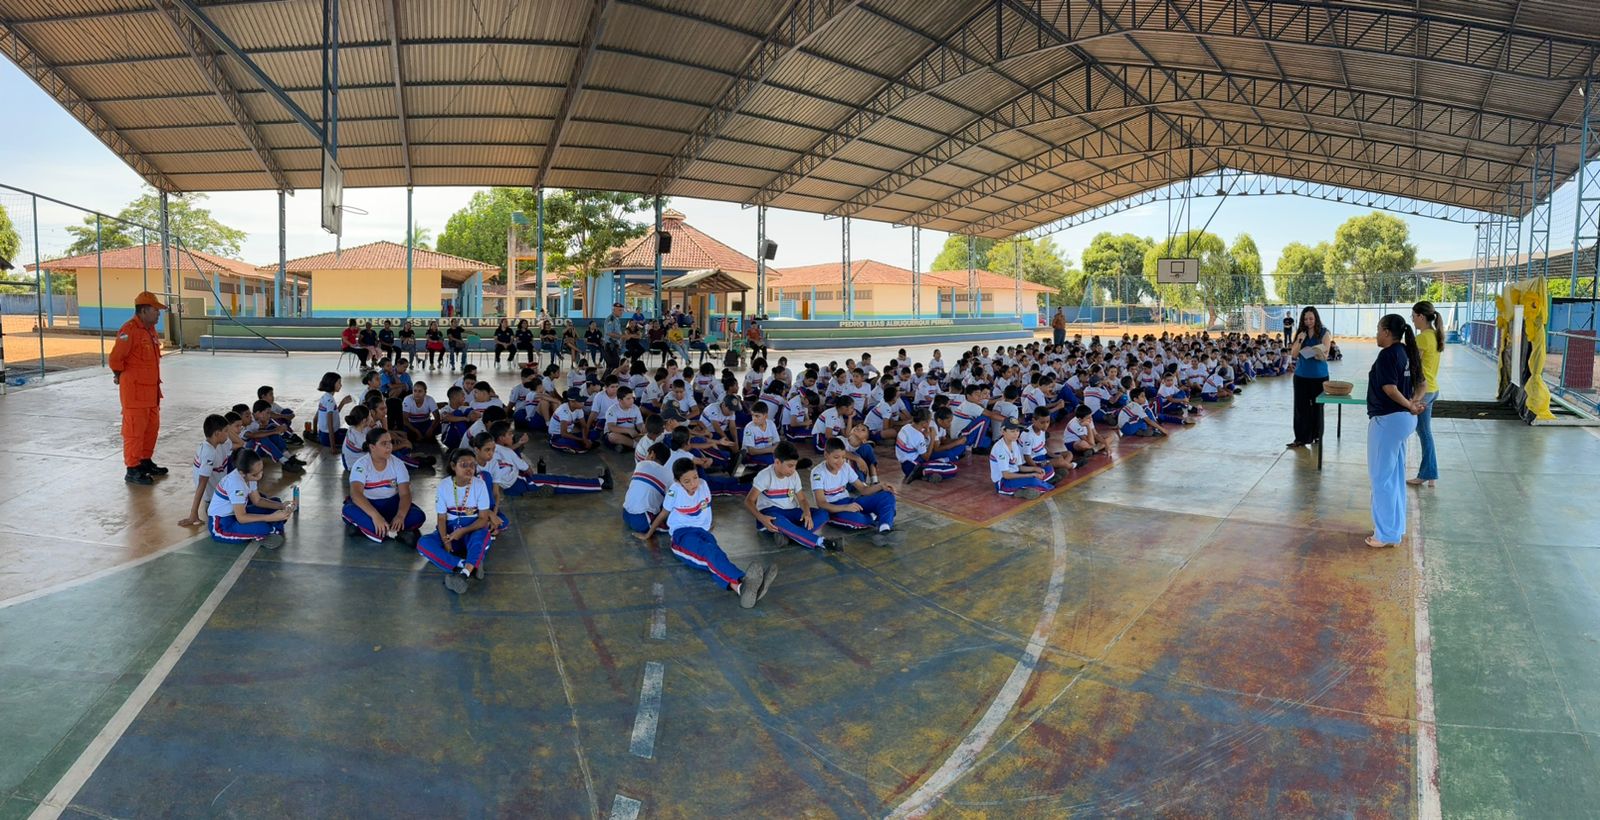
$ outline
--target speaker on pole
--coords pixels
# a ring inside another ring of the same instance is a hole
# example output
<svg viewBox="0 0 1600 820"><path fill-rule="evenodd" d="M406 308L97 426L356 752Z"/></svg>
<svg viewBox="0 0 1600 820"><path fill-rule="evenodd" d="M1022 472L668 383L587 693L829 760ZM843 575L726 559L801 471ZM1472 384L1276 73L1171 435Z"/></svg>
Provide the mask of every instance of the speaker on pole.
<svg viewBox="0 0 1600 820"><path fill-rule="evenodd" d="M660 254L665 255L671 252L673 236L669 233L663 232L657 234L657 249Z"/></svg>
<svg viewBox="0 0 1600 820"><path fill-rule="evenodd" d="M763 258L768 261L775 259L778 247L777 243L770 240L766 240L763 249Z"/></svg>

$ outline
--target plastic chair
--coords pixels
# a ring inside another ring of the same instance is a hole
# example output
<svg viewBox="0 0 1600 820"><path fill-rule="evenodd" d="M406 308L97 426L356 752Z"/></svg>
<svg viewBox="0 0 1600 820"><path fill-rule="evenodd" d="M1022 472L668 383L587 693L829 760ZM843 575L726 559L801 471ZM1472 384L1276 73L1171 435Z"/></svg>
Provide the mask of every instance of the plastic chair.
<svg viewBox="0 0 1600 820"><path fill-rule="evenodd" d="M341 353L336 368L337 371L343 373L354 373L359 372L361 365L360 357L351 348L342 348ZM354 367L348 370L343 363L347 357L351 360Z"/></svg>
<svg viewBox="0 0 1600 820"><path fill-rule="evenodd" d="M471 363L472 357L474 353L483 353L483 339L479 334L473 333L468 333L465 337L466 344L462 356L464 364Z"/></svg>

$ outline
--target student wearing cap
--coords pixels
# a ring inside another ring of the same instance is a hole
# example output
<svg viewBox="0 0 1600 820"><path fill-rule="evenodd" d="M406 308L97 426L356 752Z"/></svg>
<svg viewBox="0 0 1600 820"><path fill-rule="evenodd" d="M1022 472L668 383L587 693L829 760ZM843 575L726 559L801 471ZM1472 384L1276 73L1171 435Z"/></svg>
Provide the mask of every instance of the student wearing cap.
<svg viewBox="0 0 1600 820"><path fill-rule="evenodd" d="M549 444L552 449L568 453L579 454L586 452L595 445L590 438L590 418L584 406L585 396L581 388L571 387L564 392L565 403L556 408L550 423L551 432Z"/></svg>
<svg viewBox="0 0 1600 820"><path fill-rule="evenodd" d="M160 374L161 341L156 326L166 306L147 290L137 295L134 301L134 315L118 330L109 361L119 392L122 414L122 433L124 446L125 482L133 484L150 485L154 477L167 475L168 470L155 464L152 459L160 424L161 379Z"/></svg>

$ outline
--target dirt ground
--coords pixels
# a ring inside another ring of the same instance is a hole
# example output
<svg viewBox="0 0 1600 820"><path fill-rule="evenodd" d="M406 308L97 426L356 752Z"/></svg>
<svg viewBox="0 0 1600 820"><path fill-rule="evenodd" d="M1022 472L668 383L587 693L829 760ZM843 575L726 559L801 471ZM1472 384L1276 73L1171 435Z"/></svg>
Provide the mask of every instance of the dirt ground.
<svg viewBox="0 0 1600 820"><path fill-rule="evenodd" d="M99 365L101 361L102 340L97 336L79 334L75 327L65 327L62 318L58 316L58 326L43 334L43 353L46 369L55 370ZM0 316L4 332L6 368L16 375L25 375L28 370L38 371L41 349L36 316ZM109 352L112 340L107 333L104 349Z"/></svg>

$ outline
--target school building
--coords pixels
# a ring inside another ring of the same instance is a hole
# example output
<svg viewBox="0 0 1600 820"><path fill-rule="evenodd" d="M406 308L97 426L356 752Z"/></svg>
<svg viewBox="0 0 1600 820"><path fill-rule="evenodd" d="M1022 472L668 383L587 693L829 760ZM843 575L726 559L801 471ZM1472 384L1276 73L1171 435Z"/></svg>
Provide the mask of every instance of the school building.
<svg viewBox="0 0 1600 820"><path fill-rule="evenodd" d="M73 275L76 279L78 299L78 324L81 329L116 329L133 316L133 299L142 291L161 293L164 289L162 246L153 243L45 261L39 266L52 273ZM170 248L168 257L173 272L175 299L161 297L183 316L222 315L223 311L241 317L271 316L273 303L273 272L264 273L248 263L203 252ZM286 279L284 299L290 304L307 293L308 282L299 276Z"/></svg>
<svg viewBox="0 0 1600 820"><path fill-rule="evenodd" d="M304 279L309 283L311 316L328 318L426 317L441 316L448 304L453 315L483 316L483 281L499 272L499 268L487 263L420 248L411 249L409 285L407 271L407 247L391 241L381 241L286 261L287 274ZM270 278L278 271L277 263L257 267L253 270Z"/></svg>
<svg viewBox="0 0 1600 820"><path fill-rule="evenodd" d="M977 271L977 305L972 305L967 270L922 273L919 288L914 288L914 274L911 270L868 259L851 262L855 319L959 318L985 316L1006 317L1021 316L1025 326L1036 326L1038 295L1053 292L1049 287L1023 280L1019 292L1016 280L983 270ZM841 319L845 316L843 273L840 263L820 264L782 269L774 280L769 273L768 310L771 315L799 319ZM920 289L920 311L914 310L913 293Z"/></svg>

